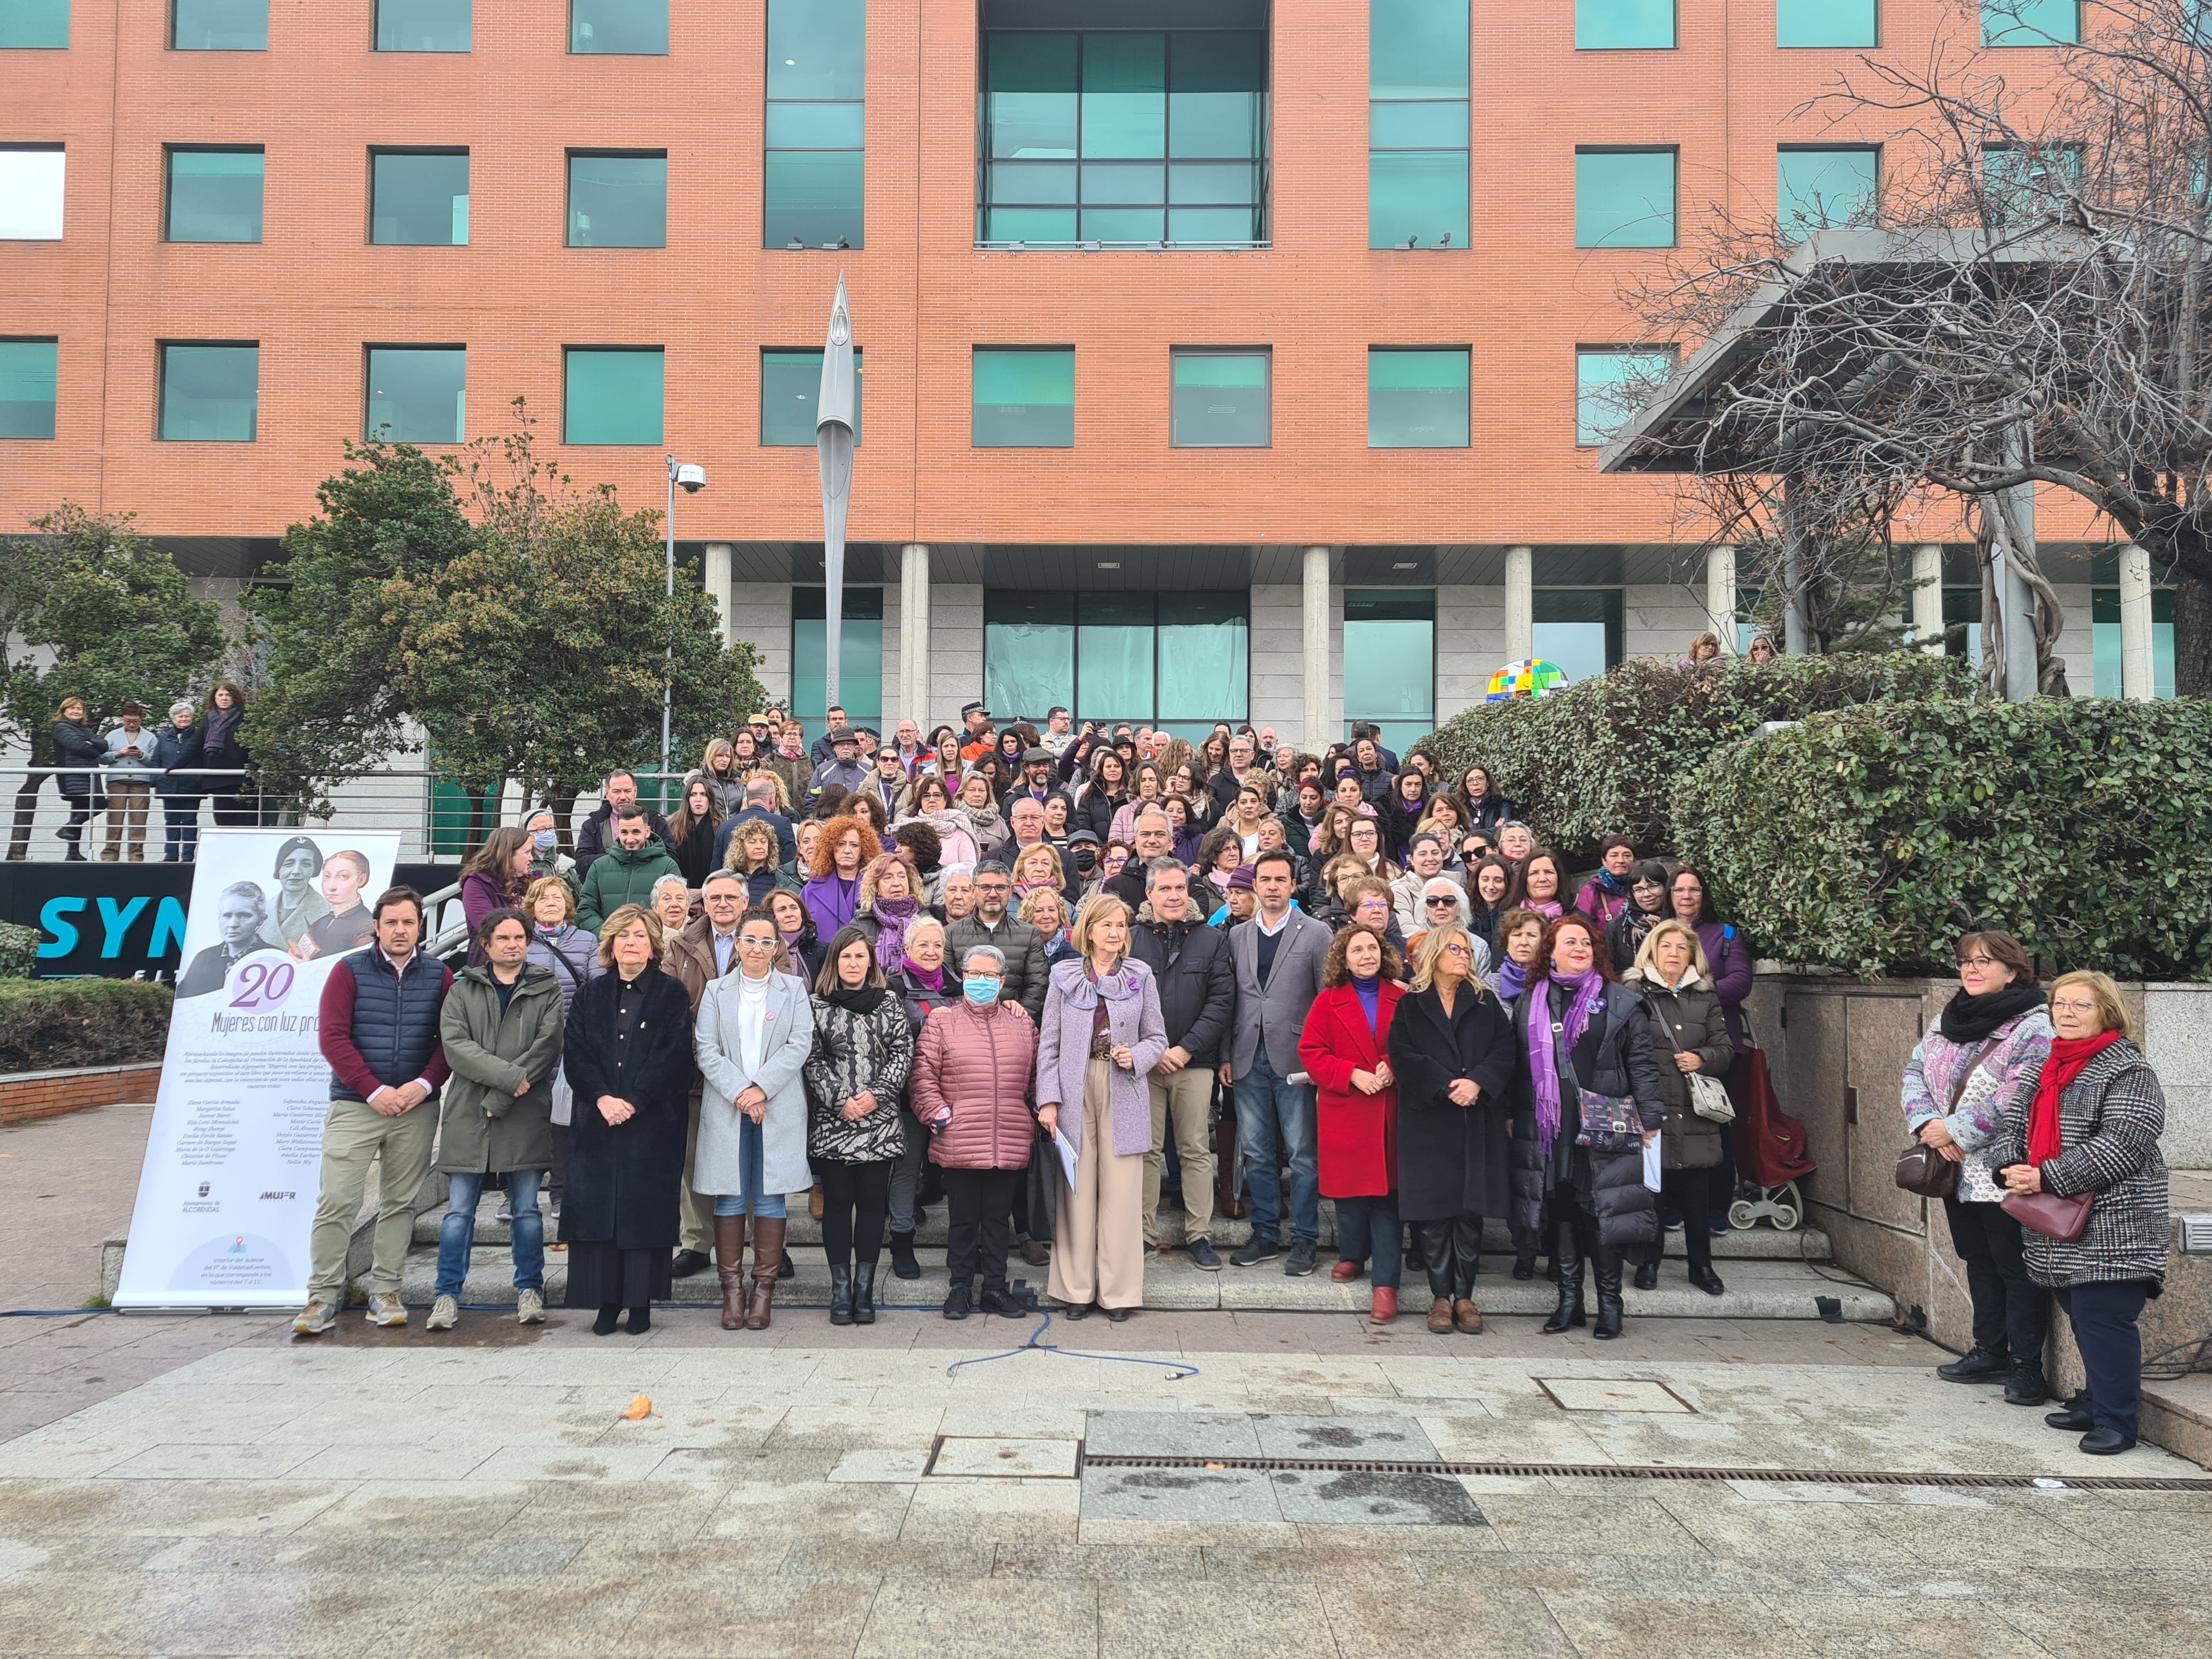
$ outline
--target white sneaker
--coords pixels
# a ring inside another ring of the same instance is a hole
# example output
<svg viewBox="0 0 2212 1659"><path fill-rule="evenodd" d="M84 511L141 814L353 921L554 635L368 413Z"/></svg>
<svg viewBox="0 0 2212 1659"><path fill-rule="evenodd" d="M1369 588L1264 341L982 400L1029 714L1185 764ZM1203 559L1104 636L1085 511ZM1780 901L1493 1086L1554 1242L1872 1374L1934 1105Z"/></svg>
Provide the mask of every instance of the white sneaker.
<svg viewBox="0 0 2212 1659"><path fill-rule="evenodd" d="M450 1296L441 1296L436 1297L432 1310L426 1322L426 1328L431 1330L446 1330L453 1328L457 1322L459 1312L457 1299Z"/></svg>
<svg viewBox="0 0 2212 1659"><path fill-rule="evenodd" d="M542 1295L537 1291L523 1291L518 1295L517 1320L520 1324L532 1325L544 1322L545 1316Z"/></svg>
<svg viewBox="0 0 2212 1659"><path fill-rule="evenodd" d="M292 1328L295 1334L306 1336L320 1334L331 1328L336 1321L337 1312L330 1304L319 1299L309 1303L295 1319Z"/></svg>
<svg viewBox="0 0 2212 1659"><path fill-rule="evenodd" d="M404 1327L409 1320L405 1309L396 1292L375 1293L369 1297L366 1316L371 1324L384 1328Z"/></svg>

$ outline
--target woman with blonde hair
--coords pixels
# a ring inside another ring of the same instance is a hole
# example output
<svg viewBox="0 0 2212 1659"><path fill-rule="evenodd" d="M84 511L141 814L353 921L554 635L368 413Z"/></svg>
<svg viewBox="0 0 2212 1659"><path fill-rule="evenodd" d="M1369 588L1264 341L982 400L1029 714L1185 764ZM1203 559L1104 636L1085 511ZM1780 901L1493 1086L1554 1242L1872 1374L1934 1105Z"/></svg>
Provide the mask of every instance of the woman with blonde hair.
<svg viewBox="0 0 2212 1659"><path fill-rule="evenodd" d="M1065 872L1058 850L1048 844L1038 843L1020 850L1013 858L1011 868L1017 903L1025 901L1030 894L1042 890L1062 891Z"/></svg>
<svg viewBox="0 0 2212 1659"><path fill-rule="evenodd" d="M1734 1195L1724 1164L1721 1123L1694 1110L1692 1078L1699 1075L1718 1080L1725 1077L1735 1058L1721 1004L1712 988L1710 965L1692 927L1671 918L1651 926L1622 981L1642 990L1664 1105L1661 1139L1662 1207L1685 1217L1684 1238L1689 1282L1711 1296L1723 1295L1725 1287L1712 1266L1711 1231L1686 1223L1726 1206ZM1644 1249L1633 1280L1639 1290L1656 1288L1664 1241Z"/></svg>
<svg viewBox="0 0 2212 1659"><path fill-rule="evenodd" d="M1074 953L1066 923L1066 906L1057 886L1036 889L1015 905L1016 918L1035 929L1041 937L1048 967Z"/></svg>
<svg viewBox="0 0 2212 1659"><path fill-rule="evenodd" d="M854 924L869 940L879 967L887 975L896 971L903 959L902 948L907 931L923 913L918 881L914 867L896 850L887 850L869 865L863 875Z"/></svg>
<svg viewBox="0 0 2212 1659"><path fill-rule="evenodd" d="M704 748L697 775L706 781L710 793L722 817L727 818L743 808L744 787L750 765L740 766L737 761L737 749L731 739L718 737L708 740ZM750 747L755 747L750 731L741 731Z"/></svg>
<svg viewBox="0 0 2212 1659"><path fill-rule="evenodd" d="M792 887L778 866L779 849L774 828L763 818L742 821L730 837L722 867L746 878L748 908L759 904L777 887Z"/></svg>

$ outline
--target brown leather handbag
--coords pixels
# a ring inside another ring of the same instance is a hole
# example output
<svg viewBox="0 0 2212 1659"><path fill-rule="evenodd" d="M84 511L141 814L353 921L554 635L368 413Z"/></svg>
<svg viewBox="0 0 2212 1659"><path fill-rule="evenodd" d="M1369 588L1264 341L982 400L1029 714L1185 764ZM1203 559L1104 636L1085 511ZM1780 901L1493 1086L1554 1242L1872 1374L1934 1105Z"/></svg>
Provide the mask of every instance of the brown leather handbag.
<svg viewBox="0 0 2212 1659"><path fill-rule="evenodd" d="M1957 1188L1959 1164L1943 1157L1940 1150L1915 1139L1898 1158L1893 1178L1898 1188L1927 1198L1947 1199L1954 1195ZM1951 1089L1945 1115L1955 1110L1969 1080L1995 1045L1985 1042L1970 1061L1960 1069Z"/></svg>

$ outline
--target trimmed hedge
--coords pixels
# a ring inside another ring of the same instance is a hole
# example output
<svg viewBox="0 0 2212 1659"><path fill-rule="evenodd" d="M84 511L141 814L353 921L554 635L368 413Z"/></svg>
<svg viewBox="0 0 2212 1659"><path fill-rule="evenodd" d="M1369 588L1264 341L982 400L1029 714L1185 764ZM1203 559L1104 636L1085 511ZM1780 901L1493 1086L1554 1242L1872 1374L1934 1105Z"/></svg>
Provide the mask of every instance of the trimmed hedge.
<svg viewBox="0 0 2212 1659"><path fill-rule="evenodd" d="M2137 702L2045 698L2024 705L1954 699L1872 705L1818 716L1796 727L1727 745L1677 784L1672 805L1681 853L1706 872L1718 911L1747 931L1762 954L1873 975L1949 969L1957 936L1978 924L2005 929L2059 969L2095 968L2130 980L2212 979L2212 701Z"/></svg>
<svg viewBox="0 0 2212 1659"><path fill-rule="evenodd" d="M8 923L0 923L0 979L29 979L36 976L39 948L43 937L39 929Z"/></svg>
<svg viewBox="0 0 2212 1659"><path fill-rule="evenodd" d="M0 1073L106 1065L160 1062L165 1049L174 988L153 982L86 977L36 981L0 980Z"/></svg>
<svg viewBox="0 0 2212 1659"><path fill-rule="evenodd" d="M1481 763L1546 842L1571 858L1593 864L1603 836L1625 833L1644 851L1668 851L1678 840L1670 803L1676 784L1720 745L1755 733L1767 721L1802 720L1818 712L1877 702L1970 696L1974 684L1963 661L1915 653L1787 658L1775 663L1692 672L1651 662L1623 663L1601 677L1583 679L1542 698L1477 705L1413 746L1434 757L1454 785L1468 765Z"/></svg>

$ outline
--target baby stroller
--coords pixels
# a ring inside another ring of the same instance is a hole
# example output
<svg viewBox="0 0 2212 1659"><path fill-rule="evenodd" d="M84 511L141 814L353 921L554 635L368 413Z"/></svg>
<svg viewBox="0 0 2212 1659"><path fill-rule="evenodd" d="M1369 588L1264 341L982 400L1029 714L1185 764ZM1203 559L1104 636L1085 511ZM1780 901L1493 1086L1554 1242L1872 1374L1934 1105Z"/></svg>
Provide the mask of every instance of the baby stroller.
<svg viewBox="0 0 2212 1659"><path fill-rule="evenodd" d="M1736 1057L1727 1079L1727 1089L1736 1114L1731 1133L1737 1169L1737 1194L1729 1210L1729 1224L1745 1230L1764 1218L1779 1231L1796 1231L1803 1220L1804 1205L1797 1183L1816 1168L1808 1157L1806 1126L1782 1109L1764 1051L1758 1047L1747 1016L1744 1028L1752 1048Z"/></svg>

